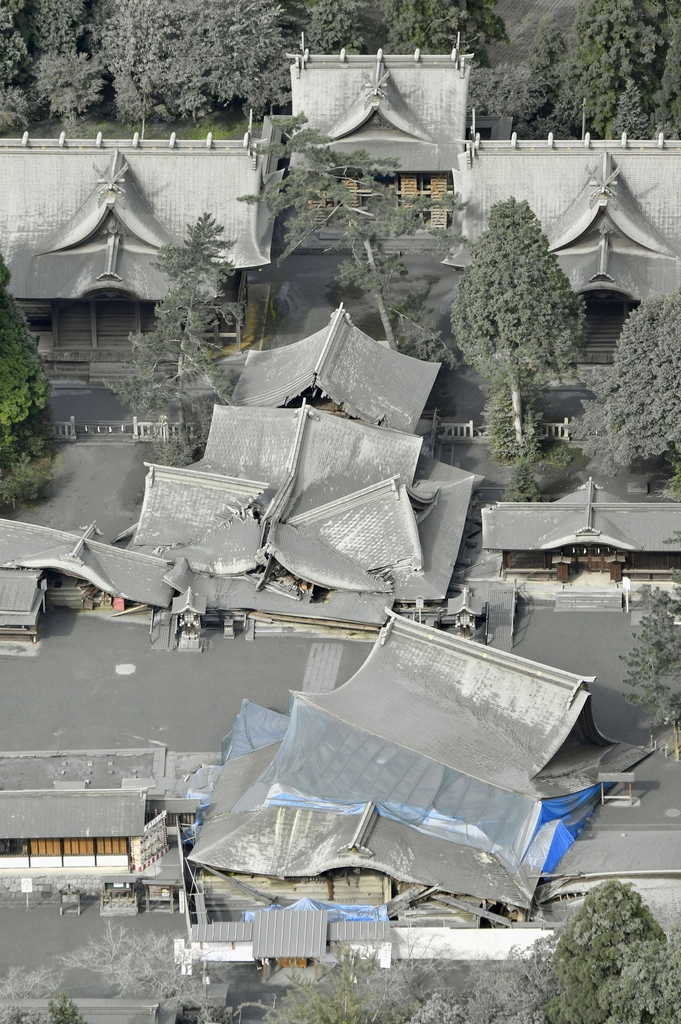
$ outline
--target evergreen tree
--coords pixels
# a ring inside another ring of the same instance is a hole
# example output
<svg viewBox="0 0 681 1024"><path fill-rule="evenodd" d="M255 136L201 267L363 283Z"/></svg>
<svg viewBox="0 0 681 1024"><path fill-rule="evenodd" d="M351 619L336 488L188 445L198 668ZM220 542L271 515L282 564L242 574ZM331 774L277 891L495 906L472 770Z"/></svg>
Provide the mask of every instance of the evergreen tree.
<svg viewBox="0 0 681 1024"><path fill-rule="evenodd" d="M468 101L469 108L475 108L477 113L482 114L508 116L512 117L514 129L526 137L530 136L532 124L546 101L546 92L543 79L526 64L520 63L502 63L490 68L476 67L471 71Z"/></svg>
<svg viewBox="0 0 681 1024"><path fill-rule="evenodd" d="M625 682L637 692L626 695L630 703L642 706L652 717L655 725L667 724L681 719L681 668L681 630L676 624L681 617L681 592L677 586L673 595L655 588L651 593L651 611L643 619L632 649L624 658L628 669Z"/></svg>
<svg viewBox="0 0 681 1024"><path fill-rule="evenodd" d="M449 0L382 0L386 27L388 35L387 46L388 52L399 53L409 53L418 48L425 53L440 53L449 51L456 45L457 34L461 32L461 46L474 52L481 63L487 63L485 43L499 41L508 41L503 20L495 11L496 0L459 0L453 3Z"/></svg>
<svg viewBox="0 0 681 1024"><path fill-rule="evenodd" d="M661 88L656 98L656 115L661 127L667 134L678 138L681 128L681 18L675 18L670 24L670 39L661 82Z"/></svg>
<svg viewBox="0 0 681 1024"><path fill-rule="evenodd" d="M359 10L362 5L358 0L317 0L312 10L309 24L306 30L306 44L312 53L325 54L338 53L342 47L349 52L361 52L364 42L362 29L358 21Z"/></svg>
<svg viewBox="0 0 681 1024"><path fill-rule="evenodd" d="M503 500L507 502L536 502L541 500L541 494L534 477L532 461L526 458L516 459L513 464L507 486L504 493Z"/></svg>
<svg viewBox="0 0 681 1024"><path fill-rule="evenodd" d="M568 924L557 945L554 964L562 991L545 1008L550 1024L603 1024L612 1019L609 994L613 984L617 982L632 953L639 954L644 948L656 955L665 943L664 933L633 887L611 880L588 893L583 905Z"/></svg>
<svg viewBox="0 0 681 1024"><path fill-rule="evenodd" d="M629 138L636 139L645 139L650 137L652 128L650 116L643 109L640 89L631 79L627 82L624 92L620 95L617 106L617 114L610 127L610 133L615 139L626 132Z"/></svg>
<svg viewBox="0 0 681 1024"><path fill-rule="evenodd" d="M43 54L58 54L74 52L84 31L87 18L84 0L33 0L31 23L31 34L38 51Z"/></svg>
<svg viewBox="0 0 681 1024"><path fill-rule="evenodd" d="M151 333L132 335L133 352L128 377L111 386L123 401L154 416L166 415L172 405L178 409L184 442L188 442L188 419L192 411L192 389L198 384L208 384L223 401L227 399L229 391L226 379L211 357L220 349L212 339L214 327L222 317L228 318L236 314L233 306L222 298L226 279L234 273L233 266L224 256L234 243L224 240L224 228L205 212L194 225L188 225L184 242L179 246L168 245L159 250L157 267L168 277L169 286L167 295L156 307L156 327Z"/></svg>
<svg viewBox="0 0 681 1024"><path fill-rule="evenodd" d="M452 326L457 343L467 361L492 382L493 387L510 395L518 454L524 455L523 392L542 390L551 380L560 378L568 371L580 353L584 335L583 300L574 294L549 247L538 219L527 203L511 198L493 206L490 212L487 229L471 246L472 264L465 269L452 309Z"/></svg>
<svg viewBox="0 0 681 1024"><path fill-rule="evenodd" d="M586 455L603 457L605 471L612 473L620 466L628 466L636 459L664 456L674 465L681 462L681 292L649 298L630 314L624 325L615 353L613 367L593 372L589 385L597 399L583 402L585 412L577 427L577 436L583 440Z"/></svg>
<svg viewBox="0 0 681 1024"><path fill-rule="evenodd" d="M60 991L55 999L48 1002L48 1017L50 1024L85 1024L84 1019L74 1001L70 999L65 991Z"/></svg>
<svg viewBox="0 0 681 1024"><path fill-rule="evenodd" d="M47 407L51 389L24 316L8 289L10 275L0 256L0 469L5 469L18 462L22 455L37 456L47 448Z"/></svg>
<svg viewBox="0 0 681 1024"><path fill-rule="evenodd" d="M28 59L28 42L29 34L26 23L25 0L1 0L0 5L0 85L6 85L18 84L20 73L26 66Z"/></svg>
<svg viewBox="0 0 681 1024"><path fill-rule="evenodd" d="M407 269L398 252L387 251L383 244L385 239L413 234L424 227L424 218L434 207L457 208L455 196L445 196L437 200L425 195L399 201L388 179L396 174L396 160L374 160L363 149L341 154L331 149L326 138L316 130L303 127L305 117L296 117L280 123L289 134L288 140L282 147L274 146L273 151L292 160L288 175L282 180L269 183L264 194L274 217L292 207L296 213L288 222L283 260L311 234L326 225L338 233L333 248L351 252L351 257L340 268L339 281L355 287L374 298L387 340L392 348L398 348L388 306L388 293L392 280L407 276ZM449 237L445 229L433 229L430 234L439 240ZM245 196L244 201L257 202L258 196Z"/></svg>
<svg viewBox="0 0 681 1024"><path fill-rule="evenodd" d="M572 57L578 95L585 98L588 124L593 132L604 138L616 116L619 99L631 79L640 89L644 108L647 114L652 110L654 97L659 88L665 44L663 21L659 7L648 0L579 0L574 27L574 50Z"/></svg>
<svg viewBox="0 0 681 1024"><path fill-rule="evenodd" d="M564 37L556 21L549 15L543 15L539 20L529 55L528 64L533 73L540 79L543 84L547 101L554 105L562 89L564 73L563 63L565 58L567 49Z"/></svg>
<svg viewBox="0 0 681 1024"><path fill-rule="evenodd" d="M628 1024L677 1024L679 1017L679 994L681 990L681 932L675 928L666 943L646 943L628 953L625 965L619 977L611 986L608 996L613 1021L624 1021Z"/></svg>

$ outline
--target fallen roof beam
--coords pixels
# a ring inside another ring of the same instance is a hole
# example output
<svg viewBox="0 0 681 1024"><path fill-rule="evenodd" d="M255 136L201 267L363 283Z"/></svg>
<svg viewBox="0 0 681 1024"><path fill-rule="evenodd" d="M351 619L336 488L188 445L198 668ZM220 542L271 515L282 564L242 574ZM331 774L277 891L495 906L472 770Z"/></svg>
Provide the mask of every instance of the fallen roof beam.
<svg viewBox="0 0 681 1024"><path fill-rule="evenodd" d="M434 898L438 901L475 915L492 921L505 927L511 928L511 923L507 918L482 908L476 906L465 901L459 900L453 897L438 893Z"/></svg>

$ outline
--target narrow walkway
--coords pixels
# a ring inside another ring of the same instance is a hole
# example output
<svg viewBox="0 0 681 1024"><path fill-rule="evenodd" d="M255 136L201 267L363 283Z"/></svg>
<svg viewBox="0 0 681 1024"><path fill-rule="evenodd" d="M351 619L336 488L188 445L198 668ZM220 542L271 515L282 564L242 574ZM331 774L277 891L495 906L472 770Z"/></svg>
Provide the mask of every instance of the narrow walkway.
<svg viewBox="0 0 681 1024"><path fill-rule="evenodd" d="M341 644L327 643L314 643L311 648L305 672L303 683L303 691L311 693L323 693L330 692L334 688L338 675L343 648Z"/></svg>

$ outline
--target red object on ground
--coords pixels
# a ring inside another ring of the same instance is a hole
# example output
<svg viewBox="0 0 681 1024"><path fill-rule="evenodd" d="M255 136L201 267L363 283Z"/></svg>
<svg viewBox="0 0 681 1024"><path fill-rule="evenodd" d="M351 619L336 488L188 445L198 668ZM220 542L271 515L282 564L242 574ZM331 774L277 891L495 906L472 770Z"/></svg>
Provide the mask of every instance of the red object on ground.
<svg viewBox="0 0 681 1024"><path fill-rule="evenodd" d="M113 597L113 607L115 611L121 611L125 610L125 599L121 597Z"/></svg>

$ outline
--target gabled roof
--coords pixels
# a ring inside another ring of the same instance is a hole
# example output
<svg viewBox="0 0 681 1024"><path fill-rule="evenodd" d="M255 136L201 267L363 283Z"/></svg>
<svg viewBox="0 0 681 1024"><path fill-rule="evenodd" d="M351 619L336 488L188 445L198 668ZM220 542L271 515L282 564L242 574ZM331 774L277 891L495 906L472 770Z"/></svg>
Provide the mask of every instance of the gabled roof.
<svg viewBox="0 0 681 1024"><path fill-rule="evenodd" d="M250 351L234 394L234 404L249 406L283 406L309 389L315 388L327 395L350 416L407 432L415 430L441 365L412 358L386 348L355 327L341 304L332 316L328 327L295 344L262 352Z"/></svg>
<svg viewBox="0 0 681 1024"><path fill-rule="evenodd" d="M30 612L33 608L40 579L42 574L40 570L35 571L19 569L0 569L0 612Z"/></svg>
<svg viewBox="0 0 681 1024"><path fill-rule="evenodd" d="M244 148L241 141L200 142L173 139L173 145L152 140L36 140L6 139L0 147L0 176L4 184L0 197L0 241L11 276L11 291L20 299L80 298L111 288L137 298L156 301L164 297L168 283L155 265L160 245L181 242L187 227L208 209L225 230L226 254L238 268L268 264L273 224L264 205L239 202L239 196L260 194L265 180L273 173L269 154L256 155L252 147ZM262 132L269 142L273 128L267 118Z"/></svg>
<svg viewBox="0 0 681 1024"><path fill-rule="evenodd" d="M375 55L347 55L343 50L340 55L299 55L291 68L293 114L304 113L310 125L330 137L332 148L345 151L362 148L374 157L398 159L402 171L450 171L465 140L467 87L470 64L467 56L456 53L439 55L384 55L381 50Z"/></svg>
<svg viewBox="0 0 681 1024"><path fill-rule="evenodd" d="M681 529L681 503L666 502L654 503L627 503L604 491L590 479L578 490L552 503L499 503L482 511L483 547L495 550L551 550L566 545L595 543L632 551L681 551L681 542L676 535Z"/></svg>
<svg viewBox="0 0 681 1024"><path fill-rule="evenodd" d="M140 602L165 607L170 603L174 591L162 580L170 567L168 561L137 552L121 549L93 540L91 536L67 532L16 521L0 519L0 565L6 567L20 567L55 570L86 580L107 593Z"/></svg>

